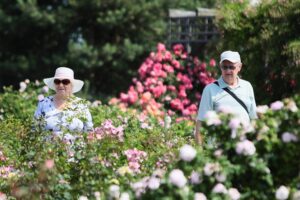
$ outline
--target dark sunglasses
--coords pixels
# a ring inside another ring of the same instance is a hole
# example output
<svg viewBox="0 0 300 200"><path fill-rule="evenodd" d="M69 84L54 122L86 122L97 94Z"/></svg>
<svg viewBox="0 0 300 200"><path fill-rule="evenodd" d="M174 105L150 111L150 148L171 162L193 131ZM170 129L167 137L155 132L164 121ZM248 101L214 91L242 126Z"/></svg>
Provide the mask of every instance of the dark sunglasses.
<svg viewBox="0 0 300 200"><path fill-rule="evenodd" d="M57 85L59 85L61 82L63 85L67 85L70 84L70 80L68 79L64 79L62 80L58 79L54 79L54 83Z"/></svg>
<svg viewBox="0 0 300 200"><path fill-rule="evenodd" d="M226 70L230 69L231 70L235 70L236 68L237 67L230 65L232 66L221 66L221 69Z"/></svg>

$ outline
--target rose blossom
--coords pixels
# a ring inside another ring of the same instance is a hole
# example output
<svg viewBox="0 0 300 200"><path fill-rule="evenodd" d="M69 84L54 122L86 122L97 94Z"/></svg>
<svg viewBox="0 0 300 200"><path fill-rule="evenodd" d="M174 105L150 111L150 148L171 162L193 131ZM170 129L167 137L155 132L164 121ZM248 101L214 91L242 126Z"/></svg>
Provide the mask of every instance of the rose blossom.
<svg viewBox="0 0 300 200"><path fill-rule="evenodd" d="M115 198L119 198L120 194L120 187L117 185L111 185L109 188L110 197Z"/></svg>
<svg viewBox="0 0 300 200"><path fill-rule="evenodd" d="M196 154L196 150L191 146L186 144L186 146L185 144L182 148L181 146L180 153L180 159L188 162L192 161L195 158Z"/></svg>
<svg viewBox="0 0 300 200"><path fill-rule="evenodd" d="M271 109L275 111L275 110L279 110L283 108L284 104L280 101L276 101L274 102L270 105Z"/></svg>
<svg viewBox="0 0 300 200"><path fill-rule="evenodd" d="M194 184L198 184L202 182L202 178L200 174L198 172L194 171L193 171L190 177L191 183Z"/></svg>
<svg viewBox="0 0 300 200"><path fill-rule="evenodd" d="M214 172L216 172L220 171L220 168L219 163L206 163L203 170L204 170L204 174L207 176L211 176Z"/></svg>
<svg viewBox="0 0 300 200"><path fill-rule="evenodd" d="M207 200L206 196L202 193L195 193L194 200Z"/></svg>
<svg viewBox="0 0 300 200"><path fill-rule="evenodd" d="M130 200L130 196L127 192L123 192L123 194L122 192L119 200Z"/></svg>
<svg viewBox="0 0 300 200"><path fill-rule="evenodd" d="M158 189L160 185L160 179L155 177L151 177L148 182L148 187L152 190Z"/></svg>
<svg viewBox="0 0 300 200"><path fill-rule="evenodd" d="M227 189L226 188L223 184L219 183L216 185L215 185L212 191L214 193L221 193L226 194L227 193Z"/></svg>
<svg viewBox="0 0 300 200"><path fill-rule="evenodd" d="M266 113L269 108L267 105L260 105L262 106L257 106L256 111L258 113L262 114Z"/></svg>
<svg viewBox="0 0 300 200"><path fill-rule="evenodd" d="M276 194L275 195L277 200L283 200L288 199L289 193L289 192L288 188L282 185L283 186L281 186L276 190Z"/></svg>
<svg viewBox="0 0 300 200"><path fill-rule="evenodd" d="M287 143L290 142L297 142L298 140L298 138L295 134L287 132L284 132L281 137L283 142Z"/></svg>
<svg viewBox="0 0 300 200"><path fill-rule="evenodd" d="M236 200L240 199L240 195L239 191L235 188L230 188L228 191L228 195L230 196L231 200Z"/></svg>
<svg viewBox="0 0 300 200"><path fill-rule="evenodd" d="M174 171L173 169L169 175L169 182L170 182L180 188L184 187L186 185L187 181L187 180L183 173L180 169L174 169Z"/></svg>
<svg viewBox="0 0 300 200"><path fill-rule="evenodd" d="M255 153L256 149L253 143L250 141L246 139L247 140L242 141L237 143L236 148L237 149L235 149L238 154L247 155L253 155Z"/></svg>

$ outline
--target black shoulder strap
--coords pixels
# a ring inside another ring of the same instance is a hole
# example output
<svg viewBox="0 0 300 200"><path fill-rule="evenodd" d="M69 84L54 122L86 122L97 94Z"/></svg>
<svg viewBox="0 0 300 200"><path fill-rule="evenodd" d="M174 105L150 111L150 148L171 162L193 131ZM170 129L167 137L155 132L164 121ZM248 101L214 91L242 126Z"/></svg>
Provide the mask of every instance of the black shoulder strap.
<svg viewBox="0 0 300 200"><path fill-rule="evenodd" d="M249 112L246 106L242 100L240 99L232 92L227 88L221 88L224 90L229 94L239 103L240 103L241 106L245 109L248 114L249 114ZM219 87L219 85L218 81L215 81L214 84L218 85Z"/></svg>

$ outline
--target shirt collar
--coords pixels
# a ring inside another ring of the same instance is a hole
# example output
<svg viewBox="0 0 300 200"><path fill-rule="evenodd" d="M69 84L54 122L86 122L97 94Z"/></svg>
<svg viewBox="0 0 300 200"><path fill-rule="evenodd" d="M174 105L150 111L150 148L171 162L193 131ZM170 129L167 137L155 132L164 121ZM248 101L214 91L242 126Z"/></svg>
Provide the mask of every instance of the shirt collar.
<svg viewBox="0 0 300 200"><path fill-rule="evenodd" d="M218 82L221 88L230 88L230 87L223 79L221 75L220 78L219 77ZM240 79L237 75L238 82L236 87L235 88L239 87L240 85Z"/></svg>

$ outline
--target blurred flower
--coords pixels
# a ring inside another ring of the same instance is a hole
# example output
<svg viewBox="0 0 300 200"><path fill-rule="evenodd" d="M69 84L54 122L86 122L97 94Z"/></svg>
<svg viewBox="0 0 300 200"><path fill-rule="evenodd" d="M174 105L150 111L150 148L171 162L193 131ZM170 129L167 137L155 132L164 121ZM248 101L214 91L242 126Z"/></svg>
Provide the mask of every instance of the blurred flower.
<svg viewBox="0 0 300 200"><path fill-rule="evenodd" d="M4 161L8 159L4 156L4 155L2 151L0 149L0 161Z"/></svg>
<svg viewBox="0 0 300 200"><path fill-rule="evenodd" d="M40 82L37 80L35 80L35 85L38 86L40 85Z"/></svg>
<svg viewBox="0 0 300 200"><path fill-rule="evenodd" d="M253 155L256 151L256 149L253 143L247 139L237 143L236 147L235 151L236 149L237 154L248 155Z"/></svg>
<svg viewBox="0 0 300 200"><path fill-rule="evenodd" d="M281 101L276 101L272 103L271 102L270 108L275 111L278 110L282 109L284 105Z"/></svg>
<svg viewBox="0 0 300 200"><path fill-rule="evenodd" d="M227 177L226 178L226 174L222 173L218 173L214 175L216 176L215 177L218 182L225 182Z"/></svg>
<svg viewBox="0 0 300 200"><path fill-rule="evenodd" d="M240 195L241 196L239 192L236 188L231 188L228 190L228 194L231 200L236 200L240 199Z"/></svg>
<svg viewBox="0 0 300 200"><path fill-rule="evenodd" d="M297 142L298 140L298 138L295 134L287 132L284 132L281 137L282 141L286 143L293 142Z"/></svg>
<svg viewBox="0 0 300 200"><path fill-rule="evenodd" d="M288 100L286 108L287 107L290 111L295 112L299 111L298 110L298 108L295 102L296 101L290 100Z"/></svg>
<svg viewBox="0 0 300 200"><path fill-rule="evenodd" d="M169 115L166 115L164 121L164 125L166 129L169 129L171 126L172 119L171 118Z"/></svg>
<svg viewBox="0 0 300 200"><path fill-rule="evenodd" d="M195 193L194 198L194 200L207 200L206 196L202 193Z"/></svg>
<svg viewBox="0 0 300 200"><path fill-rule="evenodd" d="M218 149L214 151L214 156L218 158L219 157L223 155L223 150L222 149Z"/></svg>
<svg viewBox="0 0 300 200"><path fill-rule="evenodd" d="M43 86L42 91L44 93L48 93L49 89L48 86Z"/></svg>
<svg viewBox="0 0 300 200"><path fill-rule="evenodd" d="M180 188L184 187L186 185L187 181L187 180L183 173L180 169L174 169L170 172L169 177L169 182L175 185Z"/></svg>
<svg viewBox="0 0 300 200"><path fill-rule="evenodd" d="M267 105L259 105L261 106L257 106L256 111L257 113L262 114L266 113L269 108Z"/></svg>
<svg viewBox="0 0 300 200"><path fill-rule="evenodd" d="M283 200L288 199L289 193L289 192L288 188L282 185L282 186L279 187L276 191L276 192L275 196L277 200Z"/></svg>
<svg viewBox="0 0 300 200"><path fill-rule="evenodd" d="M137 182L133 183L131 183L131 187L134 191L135 193L135 195L138 199L144 192L145 194L146 188L148 186L147 182L148 182L149 177L144 177L143 179Z"/></svg>
<svg viewBox="0 0 300 200"><path fill-rule="evenodd" d="M126 174L131 174L132 172L130 168L128 167L130 166L124 166L119 168L118 167L117 173L122 176L124 176Z"/></svg>
<svg viewBox="0 0 300 200"><path fill-rule="evenodd" d="M180 148L180 159L188 162L192 161L196 156L196 152L197 153L195 149L191 146L186 144L184 146Z"/></svg>
<svg viewBox="0 0 300 200"><path fill-rule="evenodd" d="M202 182L202 178L200 174L201 173L199 173L195 171L193 171L190 177L191 183L194 184L198 184Z"/></svg>
<svg viewBox="0 0 300 200"><path fill-rule="evenodd" d="M294 192L292 199L293 200L300 200L300 190L296 190L298 191Z"/></svg>
<svg viewBox="0 0 300 200"><path fill-rule="evenodd" d="M147 157L147 153L143 151L138 150L135 148L133 149L129 149L125 151L124 152L126 156L129 163L129 168L134 172L140 172L140 163Z"/></svg>
<svg viewBox="0 0 300 200"><path fill-rule="evenodd" d="M101 193L99 191L95 191L97 192L94 192L95 199L97 200L101 200Z"/></svg>
<svg viewBox="0 0 300 200"><path fill-rule="evenodd" d="M155 177L151 177L148 182L148 186L151 190L155 190L159 188L160 184L160 179Z"/></svg>
<svg viewBox="0 0 300 200"><path fill-rule="evenodd" d="M103 103L99 100L94 100L96 101L93 101L91 106L93 107L97 107Z"/></svg>
<svg viewBox="0 0 300 200"><path fill-rule="evenodd" d="M227 193L227 189L226 188L223 184L219 183L217 184L216 184L212 190L213 193L221 193L226 194Z"/></svg>
<svg viewBox="0 0 300 200"><path fill-rule="evenodd" d="M112 198L118 199L120 196L120 187L117 185L111 185L109 188L109 196Z"/></svg>
<svg viewBox="0 0 300 200"><path fill-rule="evenodd" d="M205 118L207 125L220 125L222 123L220 119L218 114L214 111L208 111L205 116Z"/></svg>
<svg viewBox="0 0 300 200"><path fill-rule="evenodd" d="M211 67L215 67L216 65L216 63L215 59L210 59L209 64Z"/></svg>
<svg viewBox="0 0 300 200"><path fill-rule="evenodd" d="M229 127L232 129L236 129L239 128L241 122L239 118L232 118L229 123Z"/></svg>
<svg viewBox="0 0 300 200"><path fill-rule="evenodd" d="M150 129L148 130L154 129L150 126L148 125L150 124L143 122L142 122L140 126L142 129Z"/></svg>
<svg viewBox="0 0 300 200"><path fill-rule="evenodd" d="M0 200L6 200L7 198L6 194L5 194L1 192L0 193Z"/></svg>
<svg viewBox="0 0 300 200"><path fill-rule="evenodd" d="M214 172L216 172L220 171L220 167L219 163L206 163L203 170L204 170L204 174L207 176L211 176Z"/></svg>
<svg viewBox="0 0 300 200"><path fill-rule="evenodd" d="M52 169L53 168L55 164L53 159L49 159L45 161L44 166L46 169Z"/></svg>
<svg viewBox="0 0 300 200"><path fill-rule="evenodd" d="M20 92L24 92L27 87L27 84L24 82L20 82L19 86L20 84L20 89L19 90Z"/></svg>
<svg viewBox="0 0 300 200"><path fill-rule="evenodd" d="M122 192L119 200L130 200L130 196L127 192L123 192L123 194Z"/></svg>
<svg viewBox="0 0 300 200"><path fill-rule="evenodd" d="M43 94L39 94L37 98L38 98L38 101L40 101L44 99L44 95Z"/></svg>
<svg viewBox="0 0 300 200"><path fill-rule="evenodd" d="M81 196L77 199L80 200L88 200L88 197L84 196Z"/></svg>
<svg viewBox="0 0 300 200"><path fill-rule="evenodd" d="M27 84L31 83L30 82L30 80L29 79L25 79L24 83L25 82Z"/></svg>

